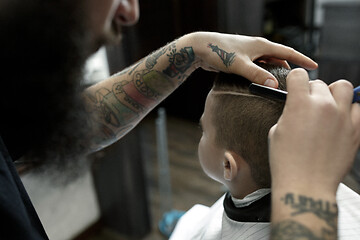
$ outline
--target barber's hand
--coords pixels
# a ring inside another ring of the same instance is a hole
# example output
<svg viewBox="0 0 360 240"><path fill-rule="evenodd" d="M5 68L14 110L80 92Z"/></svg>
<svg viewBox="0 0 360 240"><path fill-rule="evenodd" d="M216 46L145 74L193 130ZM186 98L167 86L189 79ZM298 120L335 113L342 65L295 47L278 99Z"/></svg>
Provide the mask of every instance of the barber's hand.
<svg viewBox="0 0 360 240"><path fill-rule="evenodd" d="M272 74L255 64L254 61L260 59L269 63L289 67L286 60L305 68L309 69L313 69L317 68L317 64L309 58L289 47L271 42L263 38L238 35L214 33L210 32L197 32L185 36L188 40L191 46L193 46L195 54L198 59L198 66L206 70L221 71L240 75L255 83L267 85L271 87L277 87L278 83L276 79Z"/></svg>
<svg viewBox="0 0 360 240"><path fill-rule="evenodd" d="M353 92L353 86L348 81L340 80L328 86L321 81L310 81L306 71L302 69L294 69L287 78L287 85L288 95L283 113L278 122L269 132L270 163L272 175L273 188L277 190L287 188L300 190L302 192L309 192L321 195L322 193L335 195L338 185L351 167L360 142L360 104L352 104Z"/></svg>

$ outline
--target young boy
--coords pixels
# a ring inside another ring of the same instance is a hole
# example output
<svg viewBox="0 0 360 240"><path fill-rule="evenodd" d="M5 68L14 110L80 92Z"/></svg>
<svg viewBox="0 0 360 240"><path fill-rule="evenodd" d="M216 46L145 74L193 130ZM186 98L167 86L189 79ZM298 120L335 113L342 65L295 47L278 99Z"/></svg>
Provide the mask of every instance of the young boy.
<svg viewBox="0 0 360 240"><path fill-rule="evenodd" d="M267 138L269 130L278 120L284 106L284 101L267 98L251 94L249 90L250 81L238 76L220 73L206 99L204 111L200 121L203 130L203 134L198 147L199 160L203 169L208 176L223 184L230 191L223 196L210 208L200 205L196 205L185 214L179 221L170 239L174 240L181 239L268 239L270 234L271 196L271 180L268 159ZM339 210L339 239L357 239L360 235L360 196L341 183L337 194ZM279 89L285 90L286 77L290 70L265 64L260 65L272 73L279 80ZM310 211L318 207L308 202L309 209L304 209L298 201L289 197L286 201L294 206L297 211ZM357 216L352 213L358 212Z"/></svg>

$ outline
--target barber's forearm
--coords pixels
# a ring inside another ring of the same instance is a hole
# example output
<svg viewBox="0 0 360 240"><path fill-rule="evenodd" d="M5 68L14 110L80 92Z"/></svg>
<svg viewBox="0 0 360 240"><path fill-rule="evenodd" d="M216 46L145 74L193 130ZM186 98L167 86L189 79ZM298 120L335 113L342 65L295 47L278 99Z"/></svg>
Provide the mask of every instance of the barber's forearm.
<svg viewBox="0 0 360 240"><path fill-rule="evenodd" d="M283 239L295 239L328 240L337 239L337 225L338 211L336 202L336 198L334 194L322 193L314 189L307 188L300 191L283 189L279 190L274 189L272 193L272 221L271 238L272 240Z"/></svg>
<svg viewBox="0 0 360 240"><path fill-rule="evenodd" d="M137 124L143 117L172 92L198 67L212 71L222 71L241 75L254 82L276 86L277 82L273 75L256 65L253 61L260 58L271 59L278 63L287 64L284 60L289 60L300 65L312 69L318 65L310 59L290 48L260 38L237 35L206 32L198 32L186 35L149 55L134 65L112 77L87 89L84 94L93 123L100 129L98 134L94 135L95 148L102 148L121 138Z"/></svg>
<svg viewBox="0 0 360 240"><path fill-rule="evenodd" d="M177 88L197 67L195 52L193 47L185 36L168 44L164 47L154 52L137 63L108 79L88 88L84 94L89 114L92 116L94 129L98 129L93 137L95 141L93 149L100 149L114 142L123 136L139 123L140 120L165 98Z"/></svg>

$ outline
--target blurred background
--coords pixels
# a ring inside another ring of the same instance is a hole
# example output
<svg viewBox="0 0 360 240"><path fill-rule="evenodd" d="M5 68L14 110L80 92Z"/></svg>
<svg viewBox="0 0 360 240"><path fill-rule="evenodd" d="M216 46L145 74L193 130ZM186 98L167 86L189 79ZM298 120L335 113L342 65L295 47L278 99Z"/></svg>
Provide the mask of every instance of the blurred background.
<svg viewBox="0 0 360 240"><path fill-rule="evenodd" d="M20 174L50 238L57 240L73 239L77 240L118 239L167 239L158 231L158 224L164 213L173 209L185 211L197 203L211 206L224 192L222 186L207 177L202 171L197 158L197 144L201 135L198 125L207 93L211 87L214 74L198 69L193 75L157 108L144 119L132 132L110 147L90 156L91 164L81 178L66 184L57 184L44 180L45 176L26 171ZM320 78L328 83L341 78L350 80L355 86L360 85L360 0L196 0L140 0L140 21L136 26L124 29L124 37L121 45L103 48L88 61L85 77L88 85L101 80L121 70L169 42L187 33L195 31L214 31L259 36L290 46L309 56L319 63L319 69L310 73L311 79ZM352 170L344 182L355 191L360 192L360 162L358 157Z"/></svg>

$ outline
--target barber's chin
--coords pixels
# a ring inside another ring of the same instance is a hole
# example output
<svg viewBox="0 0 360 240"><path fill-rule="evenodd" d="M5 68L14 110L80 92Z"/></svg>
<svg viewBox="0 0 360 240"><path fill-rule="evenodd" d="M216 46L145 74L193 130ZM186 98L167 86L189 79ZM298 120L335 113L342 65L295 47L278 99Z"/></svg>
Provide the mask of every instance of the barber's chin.
<svg viewBox="0 0 360 240"><path fill-rule="evenodd" d="M105 40L105 44L110 45L115 45L119 44L122 40L123 39L123 35L120 33L118 34L111 34L107 36L106 36Z"/></svg>
<svg viewBox="0 0 360 240"><path fill-rule="evenodd" d="M95 53L100 49L103 44L102 44L98 41L94 42L93 44L91 44L88 55L87 57L88 57Z"/></svg>
<svg viewBox="0 0 360 240"><path fill-rule="evenodd" d="M104 37L105 41L106 44L115 45L120 43L122 39L122 29L120 25L112 24L111 30L107 32Z"/></svg>
<svg viewBox="0 0 360 240"><path fill-rule="evenodd" d="M101 38L103 39L98 39L98 40L93 42L93 43L90 47L88 55L88 57L95 53L102 47L105 45L114 45L119 43L120 41L121 40L116 40L116 41L112 39L107 39Z"/></svg>
<svg viewBox="0 0 360 240"><path fill-rule="evenodd" d="M107 34L101 37L102 38L97 39L93 45L92 52L93 53L99 50L99 48L100 48L105 45L117 45L121 42L123 37L122 34L114 35L116 34Z"/></svg>
<svg viewBox="0 0 360 240"><path fill-rule="evenodd" d="M116 45L120 43L123 37L121 33L116 33L112 31L108 31L110 32L106 32L99 36L93 38L89 47L89 51L88 55L91 55L99 50L102 46L107 45Z"/></svg>

